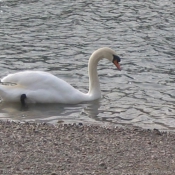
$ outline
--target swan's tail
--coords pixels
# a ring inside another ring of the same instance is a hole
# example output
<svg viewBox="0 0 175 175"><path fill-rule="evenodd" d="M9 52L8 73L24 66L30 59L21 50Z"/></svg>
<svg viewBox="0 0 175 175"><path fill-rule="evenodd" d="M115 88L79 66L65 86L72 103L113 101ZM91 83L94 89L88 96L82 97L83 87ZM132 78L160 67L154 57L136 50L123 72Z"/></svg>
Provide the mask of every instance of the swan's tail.
<svg viewBox="0 0 175 175"><path fill-rule="evenodd" d="M15 83L0 81L0 99L4 101L16 102L20 102L20 100L21 92L23 95L23 91L20 89L16 87L20 87Z"/></svg>
<svg viewBox="0 0 175 175"><path fill-rule="evenodd" d="M15 84L16 86L16 84L8 82L4 82L0 81L0 98L2 101L2 99L4 100L9 99L7 98L11 96L11 86L12 88Z"/></svg>
<svg viewBox="0 0 175 175"><path fill-rule="evenodd" d="M1 81L0 84L0 98L1 100L5 98L6 94L6 87Z"/></svg>

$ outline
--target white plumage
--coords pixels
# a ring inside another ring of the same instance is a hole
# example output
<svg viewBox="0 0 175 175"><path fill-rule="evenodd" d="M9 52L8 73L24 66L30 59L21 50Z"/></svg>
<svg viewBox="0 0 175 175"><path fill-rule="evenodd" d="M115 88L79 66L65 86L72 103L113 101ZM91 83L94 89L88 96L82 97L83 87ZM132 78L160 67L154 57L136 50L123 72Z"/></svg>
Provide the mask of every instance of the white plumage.
<svg viewBox="0 0 175 175"><path fill-rule="evenodd" d="M79 102L94 100L100 98L101 95L99 82L97 72L97 64L100 59L105 58L109 59L112 63L112 60L116 66L120 69L118 64L114 60L114 54L116 57L116 53L112 49L108 48L101 48L94 52L90 57L88 66L89 70L89 91L87 94L83 93L76 89L65 81L49 73L41 71L25 71L7 75L7 76L1 79L2 84L0 86L0 94L1 98L5 101L14 102L20 102L20 98L22 94L26 94L26 102L29 103L65 103L70 104L81 103ZM5 83L14 83L11 85L5 85Z"/></svg>

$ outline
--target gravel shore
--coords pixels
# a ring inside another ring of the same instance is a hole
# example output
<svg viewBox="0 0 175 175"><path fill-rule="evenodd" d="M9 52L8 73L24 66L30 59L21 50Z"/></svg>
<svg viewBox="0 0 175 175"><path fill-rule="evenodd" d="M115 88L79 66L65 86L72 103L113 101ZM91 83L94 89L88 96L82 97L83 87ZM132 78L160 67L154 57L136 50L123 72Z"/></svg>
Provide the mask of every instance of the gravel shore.
<svg viewBox="0 0 175 175"><path fill-rule="evenodd" d="M138 128L119 128L112 127L108 128L97 126L91 126L79 124L67 124L63 125L61 124L56 126L44 123L40 124L36 123L19 123L7 121L0 121L0 174L14 174L23 175L27 174L58 175L82 175L86 174L113 175L123 174L136 175L152 175L156 174L169 175L175 174L175 134L171 133L161 132L157 130L145 130Z"/></svg>

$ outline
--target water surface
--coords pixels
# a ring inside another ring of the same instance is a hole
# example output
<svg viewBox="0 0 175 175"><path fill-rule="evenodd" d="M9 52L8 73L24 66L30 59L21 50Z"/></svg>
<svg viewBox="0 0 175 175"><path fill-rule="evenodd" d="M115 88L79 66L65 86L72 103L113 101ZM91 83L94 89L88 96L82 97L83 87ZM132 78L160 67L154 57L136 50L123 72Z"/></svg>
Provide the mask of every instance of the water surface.
<svg viewBox="0 0 175 175"><path fill-rule="evenodd" d="M126 126L131 125L146 128L156 128L164 130L175 130L175 22L175 3L173 0L135 1L122 0L117 2L113 1L96 0L88 2L86 1L71 1L37 0L27 1L16 0L12 1L0 0L0 77L19 71L28 70L41 70L49 72L65 80L75 87L87 93L88 89L88 76L87 69L88 59L92 52L97 49L105 46L110 47L116 51L119 56L123 58L121 63L122 71L117 71L115 67L106 60L99 63L98 71L101 84L102 98L96 101L75 105L65 105L55 104L49 105L33 104L22 110L19 104L0 103L0 118L24 121L48 122L53 123L60 122L114 123L121 126Z"/></svg>

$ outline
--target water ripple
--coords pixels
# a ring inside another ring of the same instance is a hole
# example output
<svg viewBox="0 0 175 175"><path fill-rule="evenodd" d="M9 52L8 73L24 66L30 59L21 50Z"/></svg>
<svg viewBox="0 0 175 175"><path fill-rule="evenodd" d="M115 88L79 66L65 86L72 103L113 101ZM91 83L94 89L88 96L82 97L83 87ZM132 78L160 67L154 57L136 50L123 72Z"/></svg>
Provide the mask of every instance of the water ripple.
<svg viewBox="0 0 175 175"><path fill-rule="evenodd" d="M67 1L41 0L23 1L19 0L11 1L2 0L0 3L0 13L1 17L0 24L0 76L2 77L9 73L27 69L48 71L64 79L86 93L88 89L88 84L87 65L90 54L96 49L100 47L107 46L113 48L122 58L122 71L118 72L111 64L106 61L101 62L98 68L103 98L99 101L90 103L86 103L68 107L63 105L46 106L39 105L33 106L27 111L21 111L18 105L13 104L9 105L2 103L0 105L0 114L1 118L8 118L22 120L44 121L53 123L58 120L69 121L97 122L101 123L106 122L112 122L118 125L133 125L140 126L144 128L156 128L164 130L175 130L175 91L174 87L175 81L175 64L174 60L175 52L175 4L172 0L162 1L164 0L132 1L124 0L115 2L114 0L108 1L97 0L89 1ZM47 110L43 114L43 109Z"/></svg>

